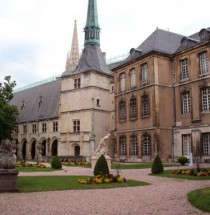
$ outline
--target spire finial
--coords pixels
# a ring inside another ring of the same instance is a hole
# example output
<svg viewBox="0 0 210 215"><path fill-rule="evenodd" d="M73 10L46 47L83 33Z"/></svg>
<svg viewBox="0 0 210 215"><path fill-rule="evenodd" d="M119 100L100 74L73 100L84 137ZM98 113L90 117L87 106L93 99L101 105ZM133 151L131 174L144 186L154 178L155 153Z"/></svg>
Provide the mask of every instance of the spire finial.
<svg viewBox="0 0 210 215"><path fill-rule="evenodd" d="M95 0L89 0L88 6L88 10L87 15L86 25L84 29L85 33L85 45L88 44L93 44L100 45L100 28L98 22L97 2L96 0Z"/></svg>

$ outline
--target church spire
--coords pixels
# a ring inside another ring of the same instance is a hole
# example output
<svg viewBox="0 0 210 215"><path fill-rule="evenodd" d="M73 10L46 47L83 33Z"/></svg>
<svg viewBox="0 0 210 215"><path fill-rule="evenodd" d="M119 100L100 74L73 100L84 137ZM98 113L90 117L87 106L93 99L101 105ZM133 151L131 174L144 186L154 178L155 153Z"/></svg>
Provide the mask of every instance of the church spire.
<svg viewBox="0 0 210 215"><path fill-rule="evenodd" d="M70 50L67 56L66 67L66 71L71 71L75 70L77 65L78 65L79 59L79 50L78 43L77 26L77 21L75 20L73 36L72 41L71 52Z"/></svg>
<svg viewBox="0 0 210 215"><path fill-rule="evenodd" d="M85 45L88 44L93 44L100 45L100 28L98 22L97 2L96 0L95 0L89 0L88 6L88 10L87 15L86 25L84 29L85 33Z"/></svg>

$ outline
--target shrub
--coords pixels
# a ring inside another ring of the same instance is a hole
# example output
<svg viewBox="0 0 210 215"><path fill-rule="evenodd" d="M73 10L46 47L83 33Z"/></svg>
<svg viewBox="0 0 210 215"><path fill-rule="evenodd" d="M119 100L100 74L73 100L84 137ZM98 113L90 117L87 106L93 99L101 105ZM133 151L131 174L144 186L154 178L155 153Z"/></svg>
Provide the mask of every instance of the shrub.
<svg viewBox="0 0 210 215"><path fill-rule="evenodd" d="M179 156L178 161L181 165L185 165L187 163L188 159L185 157L180 157Z"/></svg>
<svg viewBox="0 0 210 215"><path fill-rule="evenodd" d="M55 169L61 169L62 168L62 164L59 157L58 156L54 156L56 157L53 157L53 159L51 163L51 167Z"/></svg>
<svg viewBox="0 0 210 215"><path fill-rule="evenodd" d="M100 175L104 176L105 175L109 175L109 170L107 162L103 154L102 154L97 161L94 169L94 175Z"/></svg>
<svg viewBox="0 0 210 215"><path fill-rule="evenodd" d="M152 171L152 174L158 174L163 173L163 166L160 158L159 155L157 155L154 160L153 163L151 171Z"/></svg>

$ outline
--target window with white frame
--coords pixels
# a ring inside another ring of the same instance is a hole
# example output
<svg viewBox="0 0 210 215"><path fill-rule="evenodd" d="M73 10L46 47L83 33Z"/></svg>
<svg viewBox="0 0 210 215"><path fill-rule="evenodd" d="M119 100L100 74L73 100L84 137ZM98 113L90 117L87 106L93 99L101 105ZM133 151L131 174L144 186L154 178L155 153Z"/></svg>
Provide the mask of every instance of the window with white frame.
<svg viewBox="0 0 210 215"><path fill-rule="evenodd" d="M73 120L73 129L74 133L76 133L80 132L80 120Z"/></svg>
<svg viewBox="0 0 210 215"><path fill-rule="evenodd" d="M203 133L202 136L203 151L203 153L204 156L209 156L210 154L210 133Z"/></svg>
<svg viewBox="0 0 210 215"><path fill-rule="evenodd" d="M206 88L204 88L201 90L202 98L202 111L209 111L210 109L210 87Z"/></svg>
<svg viewBox="0 0 210 215"><path fill-rule="evenodd" d="M137 136L131 136L131 143L132 151L131 151L133 156L137 156L138 154L138 145Z"/></svg>
<svg viewBox="0 0 210 215"><path fill-rule="evenodd" d="M199 54L200 68L200 73L201 75L204 74L208 73L208 57L207 52L203 52Z"/></svg>
<svg viewBox="0 0 210 215"><path fill-rule="evenodd" d="M56 121L54 122L53 123L53 132L57 132L58 130L58 122Z"/></svg>
<svg viewBox="0 0 210 215"><path fill-rule="evenodd" d="M150 156L151 154L151 139L150 135L145 134L144 136L143 134L143 155L146 156Z"/></svg>
<svg viewBox="0 0 210 215"><path fill-rule="evenodd" d="M123 74L120 74L120 91L125 91L125 73L121 73Z"/></svg>
<svg viewBox="0 0 210 215"><path fill-rule="evenodd" d="M131 98L130 101L130 118L133 119L137 118L137 103L136 98Z"/></svg>
<svg viewBox="0 0 210 215"><path fill-rule="evenodd" d="M135 87L136 85L136 75L134 67L130 72L130 75L131 87Z"/></svg>
<svg viewBox="0 0 210 215"><path fill-rule="evenodd" d="M126 120L126 102L124 101L120 101L119 106L119 113L120 121L122 121Z"/></svg>
<svg viewBox="0 0 210 215"><path fill-rule="evenodd" d="M181 71L181 79L183 80L184 79L188 79L189 78L188 67L188 60L186 59L184 59L180 61Z"/></svg>
<svg viewBox="0 0 210 215"><path fill-rule="evenodd" d="M149 99L149 95L143 95L142 98L142 116L145 117L143 116L148 116L150 113L150 106Z"/></svg>
<svg viewBox="0 0 210 215"><path fill-rule="evenodd" d="M190 97L190 93L188 92L184 92L186 93L182 93L182 114L185 115L190 114L191 112L191 106Z"/></svg>
<svg viewBox="0 0 210 215"><path fill-rule="evenodd" d="M36 133L37 131L37 125L36 124L32 124L32 133Z"/></svg>
<svg viewBox="0 0 210 215"><path fill-rule="evenodd" d="M141 65L141 72L142 84L147 84L148 82L148 66L146 62L145 64Z"/></svg>
<svg viewBox="0 0 210 215"><path fill-rule="evenodd" d="M46 133L46 123L42 123L42 133Z"/></svg>
<svg viewBox="0 0 210 215"><path fill-rule="evenodd" d="M120 144L121 154L122 156L126 156L127 151L126 146L127 148L126 141L126 137L125 136L121 136L120 139Z"/></svg>
<svg viewBox="0 0 210 215"><path fill-rule="evenodd" d="M189 134L183 134L182 137L182 146L183 156L190 156L191 150L191 135Z"/></svg>

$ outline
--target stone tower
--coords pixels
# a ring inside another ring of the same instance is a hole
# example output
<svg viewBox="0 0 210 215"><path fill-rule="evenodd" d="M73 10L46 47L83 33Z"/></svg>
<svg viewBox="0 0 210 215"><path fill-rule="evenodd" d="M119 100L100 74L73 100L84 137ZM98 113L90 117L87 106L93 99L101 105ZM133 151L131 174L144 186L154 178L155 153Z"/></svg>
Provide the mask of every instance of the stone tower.
<svg viewBox="0 0 210 215"><path fill-rule="evenodd" d="M71 52L70 50L67 56L66 67L66 71L71 71L75 70L77 65L78 65L79 59L79 50L78 43L77 26L77 21L75 20L73 35L71 48Z"/></svg>
<svg viewBox="0 0 210 215"><path fill-rule="evenodd" d="M108 134L114 127L114 102L113 85L114 85L112 73L107 66L103 55L100 48L100 28L98 24L98 18L96 0L89 0L87 19L85 29L84 48L77 67L72 71L65 71L61 78L61 88L60 111L60 132L61 136L60 149L60 155L68 153L69 156L76 157L80 156L88 161L96 148L97 148L101 138Z"/></svg>

